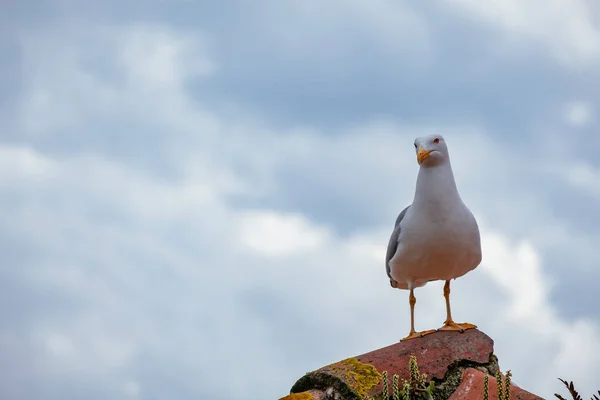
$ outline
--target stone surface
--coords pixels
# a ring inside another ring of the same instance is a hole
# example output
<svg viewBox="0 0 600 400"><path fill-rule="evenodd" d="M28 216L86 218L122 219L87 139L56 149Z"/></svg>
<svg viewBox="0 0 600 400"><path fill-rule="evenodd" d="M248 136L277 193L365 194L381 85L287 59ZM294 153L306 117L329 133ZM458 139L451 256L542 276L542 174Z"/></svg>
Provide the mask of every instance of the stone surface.
<svg viewBox="0 0 600 400"><path fill-rule="evenodd" d="M411 356L415 355L419 368L419 372L427 374L427 381L433 380L435 384L433 395L435 400L483 399L484 380L485 374L489 374L488 391L490 400L497 400L497 385L495 377L499 369L497 359L493 352L493 340L481 331L472 329L462 333L453 331L439 331L423 337L394 344L371 352L334 363L307 374L298 380L291 389L291 394L279 400L361 400L373 398L377 400L382 400L383 382L383 372L387 370L389 394L392 395L392 382L394 374L398 375L401 381L410 379L409 362ZM536 400L542 398L526 391L513 384L511 388L511 400Z"/></svg>
<svg viewBox="0 0 600 400"><path fill-rule="evenodd" d="M390 393L393 374L398 374L401 381L410 377L408 368L410 355L416 356L421 374L425 373L436 382L438 394L447 398L456 388L460 382L462 370L468 367L478 367L494 375L498 369L497 362L493 354L493 340L475 328L462 333L451 331L439 331L421 338L401 342L355 357L329 365L307 374L298 380L292 388L291 393L300 393L311 390L323 391L328 390L342 399L363 399L382 393L382 372L387 370Z"/></svg>
<svg viewBox="0 0 600 400"><path fill-rule="evenodd" d="M462 333L454 331L441 331L416 339L400 342L365 354L357 357L359 361L371 364L380 371L388 370L388 375L392 370L402 379L409 379L408 363L411 355L415 355L422 373L427 373L430 378L442 379L450 365L461 360L467 360L475 363L484 364L488 363L493 350L493 340L479 330L471 329Z"/></svg>
<svg viewBox="0 0 600 400"><path fill-rule="evenodd" d="M483 399L484 387L484 380L485 374L477 369L469 368L463 371L461 382L459 386L449 399L450 400L479 400ZM524 390L513 384L511 387L511 400L543 400L542 398ZM488 390L489 400L498 400L498 387L496 379L492 377L488 377Z"/></svg>

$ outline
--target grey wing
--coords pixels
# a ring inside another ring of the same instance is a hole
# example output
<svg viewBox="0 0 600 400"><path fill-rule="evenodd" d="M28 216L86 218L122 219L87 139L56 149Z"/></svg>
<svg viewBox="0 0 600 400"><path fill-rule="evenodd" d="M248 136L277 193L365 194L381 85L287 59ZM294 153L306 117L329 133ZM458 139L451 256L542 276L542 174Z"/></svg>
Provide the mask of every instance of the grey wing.
<svg viewBox="0 0 600 400"><path fill-rule="evenodd" d="M396 220L395 226L390 238L387 249L386 258L385 265L386 263L386 271L389 278L392 279L390 271L389 261L393 258L397 249L398 243L398 239L401 231L400 224L410 206L407 206L399 215Z"/></svg>

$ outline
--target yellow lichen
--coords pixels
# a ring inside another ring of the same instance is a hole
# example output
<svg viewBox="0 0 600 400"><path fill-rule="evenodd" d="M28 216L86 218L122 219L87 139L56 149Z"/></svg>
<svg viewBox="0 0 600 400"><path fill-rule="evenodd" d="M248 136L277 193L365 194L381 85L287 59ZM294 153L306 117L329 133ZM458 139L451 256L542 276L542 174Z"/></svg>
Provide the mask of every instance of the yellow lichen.
<svg viewBox="0 0 600 400"><path fill-rule="evenodd" d="M382 376L374 366L359 361L355 358L349 358L339 362L337 365L330 366L329 369L349 386L353 389L356 394L361 398L367 398L369 390L376 386L380 381Z"/></svg>
<svg viewBox="0 0 600 400"><path fill-rule="evenodd" d="M311 400L314 398L313 397L310 393L306 392L300 392L302 393L297 393L291 394L279 399L280 400Z"/></svg>

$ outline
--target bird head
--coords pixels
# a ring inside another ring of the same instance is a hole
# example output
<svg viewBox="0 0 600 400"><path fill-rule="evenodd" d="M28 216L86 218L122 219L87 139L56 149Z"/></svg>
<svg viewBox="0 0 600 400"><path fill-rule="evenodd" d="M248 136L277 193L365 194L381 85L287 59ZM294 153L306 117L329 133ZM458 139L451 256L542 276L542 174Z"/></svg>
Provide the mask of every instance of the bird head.
<svg viewBox="0 0 600 400"><path fill-rule="evenodd" d="M421 167L432 167L447 161L449 158L448 149L444 138L440 135L430 135L422 137L416 138L414 144L418 162Z"/></svg>

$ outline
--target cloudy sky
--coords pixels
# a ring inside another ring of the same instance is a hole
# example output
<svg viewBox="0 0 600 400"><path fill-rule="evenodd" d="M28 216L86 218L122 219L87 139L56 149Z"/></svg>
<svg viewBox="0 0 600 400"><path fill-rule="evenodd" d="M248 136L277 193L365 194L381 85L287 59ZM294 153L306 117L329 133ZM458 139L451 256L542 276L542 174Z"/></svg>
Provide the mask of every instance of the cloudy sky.
<svg viewBox="0 0 600 400"><path fill-rule="evenodd" d="M5 1L0 2L0 244L0 397L4 399L275 399L287 394L295 380L311 369L396 342L409 331L408 292L391 289L384 268L385 248L397 214L412 200L417 170L412 140L421 134L440 133L447 139L460 192L480 223L484 253L482 266L452 284L455 320L473 322L494 339L502 370L512 369L516 383L547 398L562 390L558 377L574 380L586 398L599 386L600 329L598 244L600 240L600 7L591 0L403 1L395 0L134 1ZM417 290L416 329L440 327L445 317L441 281Z"/></svg>

